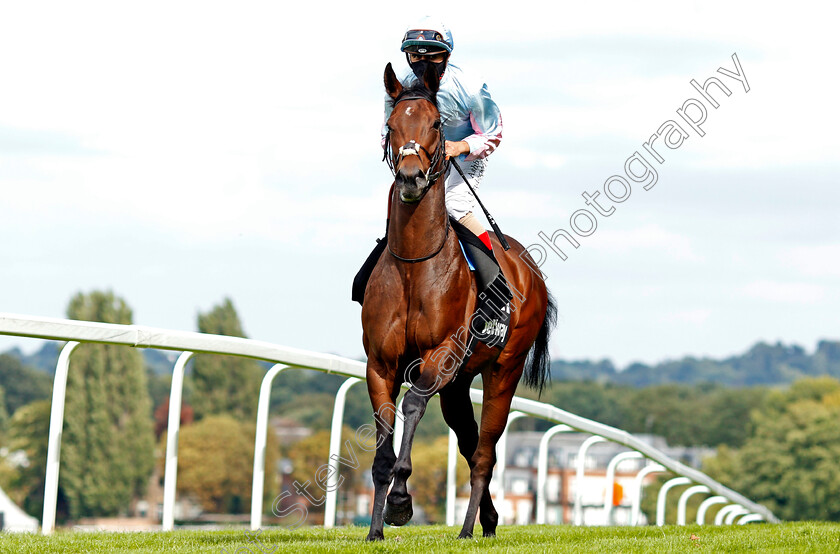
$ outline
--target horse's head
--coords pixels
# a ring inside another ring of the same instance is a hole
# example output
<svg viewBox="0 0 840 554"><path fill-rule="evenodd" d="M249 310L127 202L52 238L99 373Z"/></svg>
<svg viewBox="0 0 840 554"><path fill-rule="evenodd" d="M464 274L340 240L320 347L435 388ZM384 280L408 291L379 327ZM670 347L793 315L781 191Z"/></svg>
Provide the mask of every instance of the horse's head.
<svg viewBox="0 0 840 554"><path fill-rule="evenodd" d="M384 78L386 90L393 103L393 111L387 122L388 132L386 139L385 156L395 175L395 182L400 200L405 203L417 203L445 170L444 140L440 116L435 99L439 86L439 81L433 67L427 67L422 80L411 87L404 88L396 76L390 63L386 66Z"/></svg>

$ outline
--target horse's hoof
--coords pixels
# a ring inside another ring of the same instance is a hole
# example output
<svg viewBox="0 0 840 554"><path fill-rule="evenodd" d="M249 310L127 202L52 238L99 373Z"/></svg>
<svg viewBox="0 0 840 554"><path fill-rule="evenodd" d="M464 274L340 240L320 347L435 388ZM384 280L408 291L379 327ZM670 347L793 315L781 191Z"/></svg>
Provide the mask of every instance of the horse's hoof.
<svg viewBox="0 0 840 554"><path fill-rule="evenodd" d="M461 532L457 538L460 539L472 539L474 535L470 532L465 531L461 531Z"/></svg>
<svg viewBox="0 0 840 554"><path fill-rule="evenodd" d="M384 540L384 535L382 531L376 531L378 532L370 531L367 537L366 536L366 541L380 541Z"/></svg>
<svg viewBox="0 0 840 554"><path fill-rule="evenodd" d="M494 538L497 536L496 535L495 531L487 531L483 532L483 537L488 538Z"/></svg>
<svg viewBox="0 0 840 554"><path fill-rule="evenodd" d="M384 520L388 525L395 526L402 526L409 522L413 516L413 510L411 497L409 496L407 501L401 505L393 504L390 500L386 502L384 513Z"/></svg>

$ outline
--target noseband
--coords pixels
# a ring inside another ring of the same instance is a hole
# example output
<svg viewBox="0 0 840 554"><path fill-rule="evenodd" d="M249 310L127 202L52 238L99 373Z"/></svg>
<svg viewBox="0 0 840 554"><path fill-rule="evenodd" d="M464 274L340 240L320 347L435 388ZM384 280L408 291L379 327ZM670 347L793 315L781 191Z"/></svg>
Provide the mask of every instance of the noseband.
<svg viewBox="0 0 840 554"><path fill-rule="evenodd" d="M443 125L439 124L439 142L433 155L425 147L412 140L399 148L396 156L392 151L390 141L390 127L386 133L383 157L395 178L400 164L407 156L416 155L419 159L421 150L428 157L430 161L428 170L424 172L428 183L426 189L434 185L437 180L447 171L449 161L445 156L445 142ZM398 255L391 249L390 242L388 248L390 254L402 262L413 263L421 262L435 257L445 246L450 227L448 215L447 218L444 238L439 247L431 254L417 258L405 258ZM417 96L412 95L397 99L394 105L394 110L400 102L407 100L431 100L425 96ZM432 173L433 168L439 165L440 169L436 172Z"/></svg>

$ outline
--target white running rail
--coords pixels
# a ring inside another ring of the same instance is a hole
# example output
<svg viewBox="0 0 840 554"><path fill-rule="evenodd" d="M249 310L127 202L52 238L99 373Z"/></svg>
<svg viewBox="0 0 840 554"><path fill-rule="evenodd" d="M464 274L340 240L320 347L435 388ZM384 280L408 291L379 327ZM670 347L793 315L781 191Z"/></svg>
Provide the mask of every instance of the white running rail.
<svg viewBox="0 0 840 554"><path fill-rule="evenodd" d="M136 325L120 325L0 313L0 335L6 335L64 341L70 341L63 351L58 364L68 363L63 372L57 368L53 391L42 531L46 535L53 532L57 494L61 430L63 426L64 396L71 352L76 343L88 342L170 350L188 353L207 353L239 356L362 379L365 379L365 363L334 355L308 351L250 339L154 328ZM575 429L625 446L660 464L672 472L698 484L707 486L711 492L720 496L769 522L780 521L767 508L720 484L701 472L670 458L660 451L624 431L583 418L547 404L514 396L511 408L533 417L569 426ZM169 419L169 434L173 439L168 445L167 459L177 459L177 437L180 421L177 415ZM174 528L173 513L175 494L165 495L163 531ZM175 491L177 465L165 475L165 490ZM261 502L252 502L252 525L262 514ZM482 390L470 389L471 401L481 403ZM171 398L180 397L180 390L174 390L184 382L174 378ZM183 370L183 362L176 365L175 372ZM262 462L255 459L255 467L262 467ZM255 456L265 455L255 449Z"/></svg>

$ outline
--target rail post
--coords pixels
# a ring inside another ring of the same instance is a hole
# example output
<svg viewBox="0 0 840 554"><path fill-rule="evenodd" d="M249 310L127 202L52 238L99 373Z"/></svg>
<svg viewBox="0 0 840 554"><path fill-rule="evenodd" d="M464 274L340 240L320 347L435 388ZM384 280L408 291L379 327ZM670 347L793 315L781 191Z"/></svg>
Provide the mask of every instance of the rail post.
<svg viewBox="0 0 840 554"><path fill-rule="evenodd" d="M66 343L62 349L56 366L51 407L47 459L45 479L45 487L42 526L42 533L47 536L53 532L55 523L59 473L61 443L63 426L67 379L69 368L70 355L80 343L73 341Z"/></svg>
<svg viewBox="0 0 840 554"><path fill-rule="evenodd" d="M403 405L404 396L400 400L396 408L395 420L393 438L393 446L396 457L399 458L401 447L402 438L404 433L404 418L402 409Z"/></svg>
<svg viewBox="0 0 840 554"><path fill-rule="evenodd" d="M730 511L725 518L724 523L726 525L730 525L734 524L734 520L738 517L744 515L749 514L749 510L748 510L741 506L739 506L731 511Z"/></svg>
<svg viewBox="0 0 840 554"><path fill-rule="evenodd" d="M457 491L456 475L457 453L457 436L453 430L449 428L448 443L447 476L446 493L446 526L455 526L455 507Z"/></svg>
<svg viewBox="0 0 840 554"><path fill-rule="evenodd" d="M615 484L615 475L618 465L623 461L633 459L638 459L643 457L641 453L633 451L620 453L613 457L608 464L606 472L606 482L604 506L605 525L611 525L612 512L613 508L613 492Z"/></svg>
<svg viewBox="0 0 840 554"><path fill-rule="evenodd" d="M686 516L688 499L693 495L699 493L709 493L710 489L704 485L696 485L685 490L681 495L678 502L677 521L677 525L686 526Z"/></svg>
<svg viewBox="0 0 840 554"><path fill-rule="evenodd" d="M665 467L657 463L652 463L641 469L634 479L634 489L637 493L633 496L631 511L631 526L636 526L640 525L641 515L641 500L644 482L644 478L651 473L663 472L667 471Z"/></svg>
<svg viewBox="0 0 840 554"><path fill-rule="evenodd" d="M337 490L339 486L339 480L338 463L344 414L346 395L352 386L362 380L351 376L340 387L336 395L331 426L328 466L324 528L331 528L335 526L337 498Z"/></svg>
<svg viewBox="0 0 840 554"><path fill-rule="evenodd" d="M599 442L605 442L606 439L597 435L593 435L585 440L581 445L578 452L576 462L575 494L574 515L574 524L579 526L584 524L584 517L582 501L583 480L585 476L585 463L586 453L590 446Z"/></svg>
<svg viewBox="0 0 840 554"><path fill-rule="evenodd" d="M547 489L548 455L548 450L550 439L558 433L572 431L572 428L564 424L558 424L546 431L541 438L539 446L537 468L538 469L536 494L537 498L537 503L536 524L545 524L547 517Z"/></svg>
<svg viewBox="0 0 840 554"><path fill-rule="evenodd" d="M722 496L712 496L712 497L705 499L700 505L698 509L696 523L699 525L705 525L705 516L709 508L714 505L717 504L725 503L729 501L726 497Z"/></svg>
<svg viewBox="0 0 840 554"><path fill-rule="evenodd" d="M173 371L169 405L165 467L162 527L162 531L171 531L174 527L174 507L176 494L178 450L183 383L186 363L192 358L193 352L183 352L176 361Z"/></svg>
<svg viewBox="0 0 840 554"><path fill-rule="evenodd" d="M741 508L738 504L733 503L723 507L718 512L715 516L714 524L718 526L723 525L726 517L731 513Z"/></svg>
<svg viewBox="0 0 840 554"><path fill-rule="evenodd" d="M665 526L666 498L667 494L670 489L676 486L686 485L691 483L691 479L684 477L677 477L665 482L660 489L657 500L657 523L656 521L657 526Z"/></svg>
<svg viewBox="0 0 840 554"><path fill-rule="evenodd" d="M250 524L251 530L258 530L262 524L263 500L264 489L266 449L271 386L274 379L280 372L289 367L279 363L274 365L267 371L262 380L260 389L257 416L255 438L254 463L252 487L251 517Z"/></svg>
<svg viewBox="0 0 840 554"><path fill-rule="evenodd" d="M514 421L527 415L519 411L514 411L509 414L505 429L497 445L497 470L491 482L496 481L499 485L499 491L497 494L495 503L499 514L499 524L506 524L506 511L504 507L505 497L505 478L507 454L507 438L509 429Z"/></svg>

